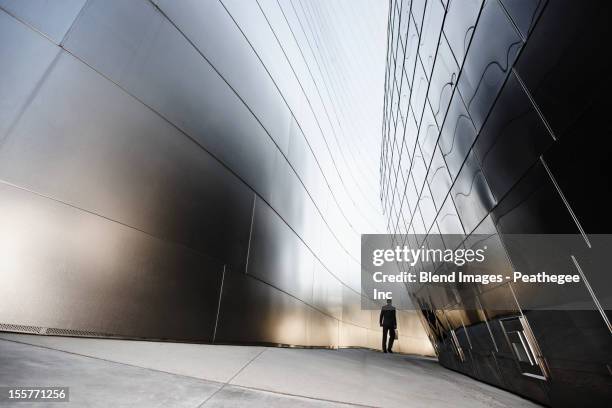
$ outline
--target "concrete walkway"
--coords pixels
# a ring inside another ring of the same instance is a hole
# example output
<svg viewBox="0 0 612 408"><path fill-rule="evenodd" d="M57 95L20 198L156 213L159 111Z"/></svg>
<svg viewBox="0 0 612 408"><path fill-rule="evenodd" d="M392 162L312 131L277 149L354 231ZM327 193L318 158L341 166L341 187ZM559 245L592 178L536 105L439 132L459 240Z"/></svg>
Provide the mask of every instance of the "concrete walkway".
<svg viewBox="0 0 612 408"><path fill-rule="evenodd" d="M355 349L325 350L186 344L41 336L0 333L0 386L70 386L70 403L47 405L58 407L240 407L330 407L351 405L386 407L532 407L536 405L520 397L443 368L433 359ZM7 403L0 400L0 406L42 408L44 403Z"/></svg>

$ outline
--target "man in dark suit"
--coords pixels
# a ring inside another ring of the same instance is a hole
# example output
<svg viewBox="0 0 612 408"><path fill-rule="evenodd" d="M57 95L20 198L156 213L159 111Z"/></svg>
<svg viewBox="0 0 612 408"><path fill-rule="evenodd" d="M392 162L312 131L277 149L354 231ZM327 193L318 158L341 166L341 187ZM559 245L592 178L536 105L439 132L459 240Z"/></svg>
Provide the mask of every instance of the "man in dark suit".
<svg viewBox="0 0 612 408"><path fill-rule="evenodd" d="M392 353L392 349L393 343L395 339L395 331L397 327L396 314L396 310L392 303L392 299L387 299L387 304L382 307L381 310L379 320L380 325L383 329L382 348L384 353ZM387 347L387 337L389 333L389 341Z"/></svg>

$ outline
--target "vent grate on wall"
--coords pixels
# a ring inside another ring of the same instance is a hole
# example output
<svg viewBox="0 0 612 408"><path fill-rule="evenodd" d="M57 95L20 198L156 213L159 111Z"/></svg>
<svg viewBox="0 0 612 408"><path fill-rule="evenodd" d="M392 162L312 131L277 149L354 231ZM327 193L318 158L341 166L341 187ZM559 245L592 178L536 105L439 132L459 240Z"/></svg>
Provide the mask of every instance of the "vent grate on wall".
<svg viewBox="0 0 612 408"><path fill-rule="evenodd" d="M22 333L41 334L44 330L44 328L35 326L31 326L11 324L0 323L0 331L18 332Z"/></svg>
<svg viewBox="0 0 612 408"><path fill-rule="evenodd" d="M34 326L0 323L0 331L23 333L45 335L66 336L89 337L118 337L115 335L83 330L53 328L49 328Z"/></svg>

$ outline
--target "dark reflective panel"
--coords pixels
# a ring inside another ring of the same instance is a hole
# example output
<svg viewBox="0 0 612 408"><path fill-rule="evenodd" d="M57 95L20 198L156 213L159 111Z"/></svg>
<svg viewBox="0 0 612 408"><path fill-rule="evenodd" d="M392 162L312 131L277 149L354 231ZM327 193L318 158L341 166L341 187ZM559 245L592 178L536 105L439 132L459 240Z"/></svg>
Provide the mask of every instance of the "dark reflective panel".
<svg viewBox="0 0 612 408"><path fill-rule="evenodd" d="M467 232L471 232L477 225L488 213L494 206L495 200L489 188L485 177L474 154L471 151L451 191L452 196L463 225Z"/></svg>
<svg viewBox="0 0 612 408"><path fill-rule="evenodd" d="M299 300L251 276L240 273L231 272L225 274L223 290L215 338L216 342L233 342L279 344L306 344L306 326L310 307Z"/></svg>
<svg viewBox="0 0 612 408"><path fill-rule="evenodd" d="M459 80L459 87L467 108L473 120L477 130L479 130L507 76L522 45L521 39L506 15L498 1L487 1L485 5L470 47L470 51Z"/></svg>
<svg viewBox="0 0 612 408"><path fill-rule="evenodd" d="M601 118L606 118L609 113L609 96L612 89L612 84L609 80L606 85L600 88L600 96L581 114L579 118L567 131L563 138L544 154L544 158L573 211L587 234L606 234L612 231L612 217L602 216L610 212L609 201L605 199L594 199L592 194L605 195L612 191L612 184L610 168L610 152L608 143L612 136L612 122Z"/></svg>
<svg viewBox="0 0 612 408"><path fill-rule="evenodd" d="M87 0L64 0L58 1L36 0L0 0L0 8L2 8L29 24L50 38L56 43L59 44L71 26L86 1Z"/></svg>
<svg viewBox="0 0 612 408"><path fill-rule="evenodd" d="M493 193L499 200L538 159L542 152L553 143L553 139L521 87L515 75L511 74L501 93L497 102L482 130L474 146L475 151Z"/></svg>
<svg viewBox="0 0 612 408"><path fill-rule="evenodd" d="M596 311L528 311L526 315L542 349L546 351L551 371L551 376L561 376L560 380L551 383L551 405L563 406L569 403L573 404L582 401L592 401L596 403L602 401L609 401L611 396L608 376L599 361L609 361L611 352L607 342L602 339L609 337L609 332L602 323L601 318ZM569 338L583 338L587 332L592 339L588 348L582 347L567 347L567 343L558 340L548 334L559 329L561 327ZM572 379L576 377L584 379L587 383L576 384Z"/></svg>
<svg viewBox="0 0 612 408"><path fill-rule="evenodd" d="M604 287L603 276L594 266L597 260L605 263L605 250L593 232L609 232L608 206L610 193L609 150L605 144L612 135L606 116L610 110L609 95L612 90L605 48L610 41L609 2L486 0L480 13L481 1L450 1L433 73L429 76L429 59L421 54L429 87L427 107L421 120L422 73L418 63L407 114L420 126L416 143L417 125L407 124L406 143L416 147L408 178L399 178L395 190L405 183L405 200L391 194L382 196L391 232L430 233L425 240L408 239L408 246L430 248L468 248L482 243L484 233L486 244L497 252L478 265L468 265L465 270L481 275L522 271L551 270L575 274L578 265L593 287ZM410 285L406 293L414 304L442 365L550 406L602 406L610 399L609 374L609 312L552 313L527 310L525 305L596 305L596 298L588 294L585 286L557 286L544 290L525 283L464 284L452 286ZM573 233L570 251L548 242L554 255L548 263L529 262L523 247L501 233ZM439 31L422 28L420 45L436 43ZM410 271L448 268L428 262L419 262ZM593 347L574 347L567 342L567 335ZM383 152L384 159L395 159L388 144ZM435 123L441 128L438 144L434 145ZM458 87L454 78L463 64ZM428 170L422 190L423 169ZM580 226L592 234L582 236Z"/></svg>
<svg viewBox="0 0 612 408"><path fill-rule="evenodd" d="M538 162L528 173L510 192L498 205L492 213L500 233L519 234L525 233L536 234L548 233L553 234L575 234L579 232L568 211L542 164Z"/></svg>
<svg viewBox="0 0 612 408"><path fill-rule="evenodd" d="M546 5L547 0L501 0L503 5L520 31L523 37L527 38L539 15Z"/></svg>
<svg viewBox="0 0 612 408"><path fill-rule="evenodd" d="M561 0L549 1L518 62L516 68L556 135L561 137L567 126L574 122L589 100L600 95L601 86L608 82L611 68L609 59L604 57L608 53L609 41L612 35L610 21L612 2L597 0L583 2Z"/></svg>

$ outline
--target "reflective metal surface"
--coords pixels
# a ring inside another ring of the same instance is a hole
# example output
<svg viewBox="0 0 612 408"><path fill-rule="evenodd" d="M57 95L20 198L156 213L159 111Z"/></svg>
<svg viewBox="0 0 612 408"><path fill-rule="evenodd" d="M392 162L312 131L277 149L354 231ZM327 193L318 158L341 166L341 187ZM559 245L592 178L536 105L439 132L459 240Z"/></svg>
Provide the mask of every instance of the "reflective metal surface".
<svg viewBox="0 0 612 408"><path fill-rule="evenodd" d="M25 1L19 0L0 0L0 7L23 21L34 28L57 44L59 45L69 30L72 24L87 0L64 0L60 1L30 0Z"/></svg>
<svg viewBox="0 0 612 408"><path fill-rule="evenodd" d="M433 15L446 6L442 27L420 30L427 19L413 18L404 25L402 9L423 8L423 2L395 0L390 13L381 166L381 196L390 233L428 233L422 242L409 242L413 246L443 245L448 248L470 248L477 234L487 234L487 244L504 254L479 266L490 271L524 270L524 254L498 233L576 234L573 245L587 252L579 262L571 252L558 249L554 265L539 265L535 268L575 273L578 267L587 279L602 283L604 272L592 267L586 273L580 265L606 259L594 233L610 233L609 206L610 194L609 149L603 146L612 134L609 125L610 63L601 57L612 38L609 22L610 2L600 1L581 2L557 0L426 1L424 15ZM563 288L535 291L528 284L501 284L497 286L463 284L453 287L413 284L406 288L442 364L453 369L551 406L603 406L612 399L608 363L612 357L608 312L598 307L597 291L586 285L573 291ZM592 305L590 312L524 310L523 304L550 304L552 298ZM457 240L439 234L460 234ZM433 55L431 44L438 44Z"/></svg>
<svg viewBox="0 0 612 408"><path fill-rule="evenodd" d="M1 253L0 270L4 284L0 288L3 301L2 320L32 326L39 326L106 334L163 339L170 337L179 340L210 341L213 335L223 264L183 245L166 241L129 227L13 186L0 183L0 248Z"/></svg>
<svg viewBox="0 0 612 408"><path fill-rule="evenodd" d="M193 341L261 343L331 347L346 346L379 347L378 323L371 311L361 309L359 252L361 232L383 232L385 224L378 197L384 53L388 4L363 1L221 1L75 0L54 2L1 0L0 5L0 197L0 295L3 299L0 323L41 328L45 332ZM401 320L406 327L397 343L402 351L431 355L431 347L415 313L407 313ZM443 7L427 12L423 1L411 11L430 28L442 25ZM434 139L424 146L423 158L433 156ZM427 44L434 55L435 41ZM419 181L427 176L422 166ZM428 84L421 68L422 85Z"/></svg>

